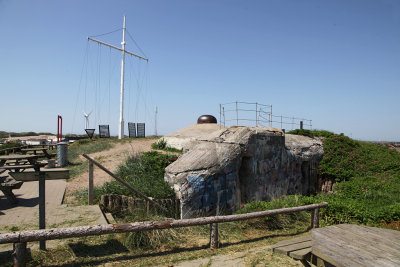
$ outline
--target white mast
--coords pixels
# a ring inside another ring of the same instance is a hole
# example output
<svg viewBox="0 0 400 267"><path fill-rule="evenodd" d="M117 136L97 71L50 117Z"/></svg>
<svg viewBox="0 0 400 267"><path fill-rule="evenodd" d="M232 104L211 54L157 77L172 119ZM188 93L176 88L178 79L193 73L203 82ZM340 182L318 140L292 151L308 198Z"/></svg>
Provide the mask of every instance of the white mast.
<svg viewBox="0 0 400 267"><path fill-rule="evenodd" d="M123 38L121 43L122 47L123 48L119 48L114 46L94 39L90 37L87 39L98 43L118 50L122 52L121 69L121 77L120 98L120 112L118 139L123 139L124 137L124 122L123 115L124 93L124 79L125 59L125 55L126 53L144 60L148 61L148 59L132 53L128 51L125 50L125 44L126 46L125 38L126 22L126 18L124 14L123 31Z"/></svg>
<svg viewBox="0 0 400 267"><path fill-rule="evenodd" d="M123 31L123 37L121 45L122 45L122 50L121 69L121 74L120 101L120 111L119 128L118 139L123 139L124 137L124 123L123 114L124 94L124 79L125 59L125 43L126 45L125 38L126 22L126 18L124 14Z"/></svg>
<svg viewBox="0 0 400 267"><path fill-rule="evenodd" d="M156 105L155 110L155 136L158 136L157 129L157 118L158 108Z"/></svg>

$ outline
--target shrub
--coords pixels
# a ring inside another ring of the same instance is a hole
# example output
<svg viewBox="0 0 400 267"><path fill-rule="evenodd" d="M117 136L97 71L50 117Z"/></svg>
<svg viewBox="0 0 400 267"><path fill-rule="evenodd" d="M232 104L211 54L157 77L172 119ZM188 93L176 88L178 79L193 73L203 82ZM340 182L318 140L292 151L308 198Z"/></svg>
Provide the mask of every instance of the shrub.
<svg viewBox="0 0 400 267"><path fill-rule="evenodd" d="M151 145L152 148L158 150L162 150L170 152L181 152L183 151L169 146L168 145L167 143L163 138L159 140Z"/></svg>
<svg viewBox="0 0 400 267"><path fill-rule="evenodd" d="M163 150L164 149L167 147L167 143L163 138L159 140L151 145L152 148L155 149Z"/></svg>

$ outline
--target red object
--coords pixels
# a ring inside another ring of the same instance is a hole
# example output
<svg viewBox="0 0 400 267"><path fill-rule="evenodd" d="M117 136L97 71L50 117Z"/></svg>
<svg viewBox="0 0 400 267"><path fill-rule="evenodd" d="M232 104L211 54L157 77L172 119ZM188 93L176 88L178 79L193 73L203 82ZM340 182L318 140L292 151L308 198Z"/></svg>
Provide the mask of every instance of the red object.
<svg viewBox="0 0 400 267"><path fill-rule="evenodd" d="M57 143L61 142L62 140L62 116L58 115L58 121L57 136Z"/></svg>

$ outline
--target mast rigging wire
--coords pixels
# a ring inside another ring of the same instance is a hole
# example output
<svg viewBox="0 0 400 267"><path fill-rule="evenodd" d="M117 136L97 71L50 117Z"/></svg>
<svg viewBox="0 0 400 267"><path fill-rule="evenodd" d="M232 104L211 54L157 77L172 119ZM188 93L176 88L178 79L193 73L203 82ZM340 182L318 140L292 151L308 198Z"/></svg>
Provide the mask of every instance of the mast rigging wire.
<svg viewBox="0 0 400 267"><path fill-rule="evenodd" d="M136 46L144 56L144 57L148 58L141 48L139 46L135 40L134 40L132 36L126 28L126 33L127 31L128 35L134 43Z"/></svg>
<svg viewBox="0 0 400 267"><path fill-rule="evenodd" d="M124 28L119 28L119 29L109 32L102 34L90 36L88 37L94 38L92 37L97 37L106 35L119 31L123 29Z"/></svg>

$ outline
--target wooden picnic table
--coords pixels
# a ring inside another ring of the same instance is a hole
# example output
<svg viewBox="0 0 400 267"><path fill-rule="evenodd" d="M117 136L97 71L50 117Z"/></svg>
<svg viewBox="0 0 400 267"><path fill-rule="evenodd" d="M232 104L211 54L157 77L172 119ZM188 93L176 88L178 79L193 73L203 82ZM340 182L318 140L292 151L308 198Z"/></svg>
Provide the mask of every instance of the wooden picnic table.
<svg viewBox="0 0 400 267"><path fill-rule="evenodd" d="M37 160L40 158L40 155L20 155L15 154L11 155L6 155L0 156L0 169L6 169L18 171L22 169L23 170L29 168L33 168L37 171L41 170L40 169L40 165ZM9 165L8 165L7 162L9 162L14 163ZM29 164L25 164L26 161L30 163ZM20 164L22 161L24 164Z"/></svg>
<svg viewBox="0 0 400 267"><path fill-rule="evenodd" d="M400 266L400 231L349 224L342 224L313 229L311 235L304 236L282 241L272 246L273 252L284 254L302 262L304 266L310 266L309 262L319 266Z"/></svg>
<svg viewBox="0 0 400 267"><path fill-rule="evenodd" d="M311 238L312 240L312 254L323 261L335 266L400 266L400 231L350 224L341 224L312 230Z"/></svg>
<svg viewBox="0 0 400 267"><path fill-rule="evenodd" d="M56 155L48 153L47 148L23 148L25 149L21 149L21 153L24 154L28 154L29 152L33 152L34 155L39 155L44 156L49 159L50 159Z"/></svg>
<svg viewBox="0 0 400 267"><path fill-rule="evenodd" d="M12 155L6 155L0 156L0 174L5 172L7 170L18 172L24 171L24 170L33 168L36 171L40 171L40 168L46 164L38 161L41 155L20 155L14 154ZM17 182L12 178L8 176L0 176L0 189L4 194L10 202L10 203L15 204L18 202L15 196L12 191L12 190L20 188L23 182Z"/></svg>

